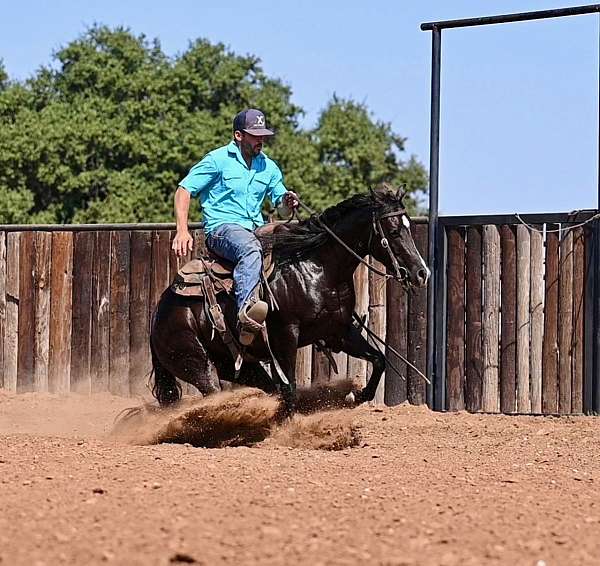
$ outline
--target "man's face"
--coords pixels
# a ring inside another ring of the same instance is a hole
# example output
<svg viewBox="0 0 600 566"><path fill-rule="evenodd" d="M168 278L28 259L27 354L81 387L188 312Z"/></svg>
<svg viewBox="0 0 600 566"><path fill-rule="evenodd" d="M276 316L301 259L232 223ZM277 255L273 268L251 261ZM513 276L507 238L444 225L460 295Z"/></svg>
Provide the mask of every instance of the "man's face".
<svg viewBox="0 0 600 566"><path fill-rule="evenodd" d="M249 155L256 156L262 151L265 139L265 136L254 136L242 131L235 131L235 139L239 142L242 153Z"/></svg>

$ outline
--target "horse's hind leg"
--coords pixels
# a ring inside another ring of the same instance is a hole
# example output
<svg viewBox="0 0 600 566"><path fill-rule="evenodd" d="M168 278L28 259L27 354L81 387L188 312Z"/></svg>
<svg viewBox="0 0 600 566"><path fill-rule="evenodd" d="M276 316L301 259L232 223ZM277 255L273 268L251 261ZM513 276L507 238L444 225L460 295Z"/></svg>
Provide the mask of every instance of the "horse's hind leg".
<svg viewBox="0 0 600 566"><path fill-rule="evenodd" d="M194 332L186 330L170 336L161 345L162 355L160 361L160 370L170 376L173 381L175 377L193 385L205 396L221 390L217 376L212 371L206 350L198 340ZM168 404L179 399L179 395L171 401L167 398L165 403L157 396L158 401L162 404ZM155 385L159 376L155 364Z"/></svg>
<svg viewBox="0 0 600 566"><path fill-rule="evenodd" d="M152 389L152 394L158 401L161 406L168 406L178 401L181 397L181 388L173 374L163 367L159 360L151 343L152 364L153 366L152 373L154 381Z"/></svg>

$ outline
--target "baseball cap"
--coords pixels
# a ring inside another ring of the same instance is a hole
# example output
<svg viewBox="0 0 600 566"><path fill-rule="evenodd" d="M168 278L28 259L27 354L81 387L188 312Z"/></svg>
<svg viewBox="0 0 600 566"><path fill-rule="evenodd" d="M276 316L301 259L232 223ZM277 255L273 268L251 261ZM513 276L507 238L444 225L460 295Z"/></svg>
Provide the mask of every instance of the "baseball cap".
<svg viewBox="0 0 600 566"><path fill-rule="evenodd" d="M233 131L243 131L251 135L260 136L269 136L274 135L274 132L266 128L266 119L264 113L256 109L247 109L237 114L234 119L233 124Z"/></svg>

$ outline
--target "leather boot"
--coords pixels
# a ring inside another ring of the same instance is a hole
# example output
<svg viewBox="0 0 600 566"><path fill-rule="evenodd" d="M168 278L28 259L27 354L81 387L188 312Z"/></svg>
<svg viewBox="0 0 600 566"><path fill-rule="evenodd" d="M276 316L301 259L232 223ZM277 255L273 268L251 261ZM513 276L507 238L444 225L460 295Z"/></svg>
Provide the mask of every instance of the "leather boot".
<svg viewBox="0 0 600 566"><path fill-rule="evenodd" d="M253 341L257 333L261 331L264 327L264 322L268 313L268 304L264 301L254 298L250 298L240 310L238 317L240 324L240 332L239 337L240 343L244 346L250 345Z"/></svg>

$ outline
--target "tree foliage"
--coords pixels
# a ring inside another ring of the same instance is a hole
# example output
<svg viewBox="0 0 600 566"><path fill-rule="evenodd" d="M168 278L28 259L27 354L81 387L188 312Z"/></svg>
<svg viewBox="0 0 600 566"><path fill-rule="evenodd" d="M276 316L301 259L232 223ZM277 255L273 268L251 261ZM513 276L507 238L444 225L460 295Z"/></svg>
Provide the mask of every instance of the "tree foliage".
<svg viewBox="0 0 600 566"><path fill-rule="evenodd" d="M280 163L288 187L297 191L310 204L320 209L384 180L404 184L412 195L427 188L427 177L423 166L413 158L403 161L404 139L394 133L388 124L373 120L366 106L334 97L326 106L313 130L299 127L302 109L291 101L291 87L265 74L257 57L235 55L224 46L200 39L190 44L185 52L169 59L162 51L158 42L131 33L128 29L96 26L54 54L54 65L43 67L30 79L22 82L10 81L0 60L0 223L138 222L172 220L172 196L178 182L204 154L230 140L232 116L245 106L262 108L278 135L266 152Z"/></svg>

